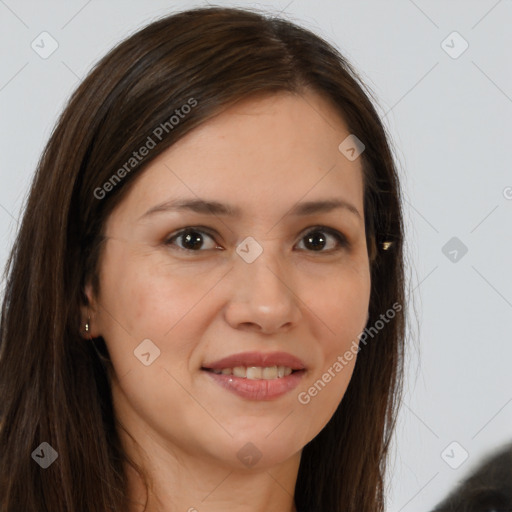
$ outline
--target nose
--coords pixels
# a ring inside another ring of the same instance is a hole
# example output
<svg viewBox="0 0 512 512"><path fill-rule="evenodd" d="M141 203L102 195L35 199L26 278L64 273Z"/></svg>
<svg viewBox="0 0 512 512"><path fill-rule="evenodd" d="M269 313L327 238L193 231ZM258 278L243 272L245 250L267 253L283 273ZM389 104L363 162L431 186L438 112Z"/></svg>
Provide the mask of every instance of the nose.
<svg viewBox="0 0 512 512"><path fill-rule="evenodd" d="M269 252L266 248L254 262L248 263L241 258L237 258L234 269L230 274L230 298L225 310L225 319L235 329L250 330L266 334L289 330L296 326L302 316L299 292L295 289L292 268L286 266L288 264Z"/></svg>

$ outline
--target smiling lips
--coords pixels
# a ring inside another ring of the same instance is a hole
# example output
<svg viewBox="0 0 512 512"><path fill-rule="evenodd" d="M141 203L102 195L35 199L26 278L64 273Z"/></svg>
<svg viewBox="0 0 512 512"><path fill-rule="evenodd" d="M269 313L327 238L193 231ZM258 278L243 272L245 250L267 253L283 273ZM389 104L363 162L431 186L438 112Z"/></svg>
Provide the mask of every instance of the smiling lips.
<svg viewBox="0 0 512 512"><path fill-rule="evenodd" d="M306 369L302 361L290 354L283 352L266 353L256 352L245 352L224 358L215 362L204 364L201 369L209 374L213 380L225 388L244 398L255 400L269 400L279 397L297 386L304 374Z"/></svg>

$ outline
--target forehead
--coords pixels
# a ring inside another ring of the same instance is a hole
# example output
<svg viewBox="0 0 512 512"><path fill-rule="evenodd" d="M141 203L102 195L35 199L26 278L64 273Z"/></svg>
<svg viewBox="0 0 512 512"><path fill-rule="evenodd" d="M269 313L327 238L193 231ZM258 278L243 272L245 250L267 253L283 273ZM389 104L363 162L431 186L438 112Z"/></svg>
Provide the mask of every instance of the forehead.
<svg viewBox="0 0 512 512"><path fill-rule="evenodd" d="M358 209L362 208L363 190L361 159L350 161L339 151L338 146L350 133L345 122L329 101L314 93L281 93L245 99L231 106L193 130L161 154L144 170L126 199L136 201L141 207L149 207L161 201L185 196L235 204L249 214L276 211L300 201L340 197L357 205Z"/></svg>
<svg viewBox="0 0 512 512"><path fill-rule="evenodd" d="M334 153L337 157L339 143L350 133L345 121L331 103L322 96L312 92L296 93L281 92L275 94L252 97L241 100L205 122L175 144L160 159L173 154L193 151L198 157L214 156L218 159L228 158L242 161L250 159L254 162L282 164L286 161L294 162L304 157L319 164L326 162L332 163ZM222 152L229 149L228 153Z"/></svg>

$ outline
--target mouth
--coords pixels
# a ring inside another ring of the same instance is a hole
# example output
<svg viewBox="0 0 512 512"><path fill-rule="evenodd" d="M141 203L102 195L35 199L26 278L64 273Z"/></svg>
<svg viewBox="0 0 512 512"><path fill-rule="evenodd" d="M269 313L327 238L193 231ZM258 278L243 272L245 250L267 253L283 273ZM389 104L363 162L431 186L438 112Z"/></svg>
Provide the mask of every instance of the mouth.
<svg viewBox="0 0 512 512"><path fill-rule="evenodd" d="M251 352L227 357L212 363L205 363L201 368L215 383L243 398L253 400L271 400L283 395L296 387L302 379L306 371L304 364L296 357L286 353L270 353L270 354Z"/></svg>

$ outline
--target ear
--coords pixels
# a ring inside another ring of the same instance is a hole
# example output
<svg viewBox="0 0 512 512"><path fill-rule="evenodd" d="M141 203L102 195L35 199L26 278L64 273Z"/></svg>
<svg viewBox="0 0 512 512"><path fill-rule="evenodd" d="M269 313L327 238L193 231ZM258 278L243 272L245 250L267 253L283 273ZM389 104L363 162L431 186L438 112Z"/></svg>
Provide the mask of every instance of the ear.
<svg viewBox="0 0 512 512"><path fill-rule="evenodd" d="M91 283L87 283L84 288L84 294L86 299L86 303L81 305L80 310L81 315L80 334L85 339L95 338L101 336L99 325L100 318L97 300L93 292L93 288ZM89 330L85 331L85 324L89 323Z"/></svg>

